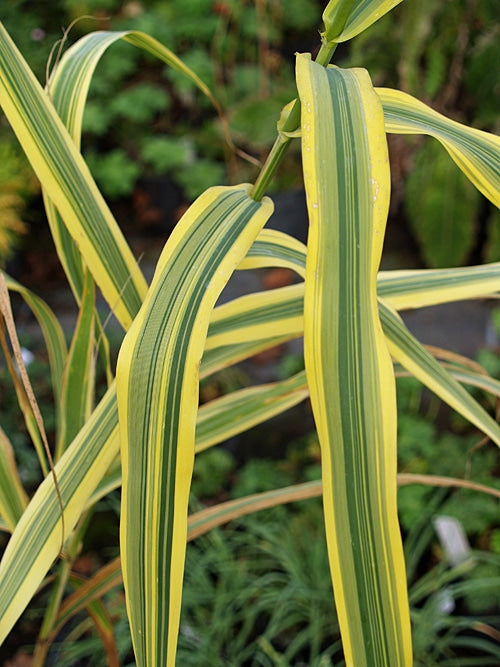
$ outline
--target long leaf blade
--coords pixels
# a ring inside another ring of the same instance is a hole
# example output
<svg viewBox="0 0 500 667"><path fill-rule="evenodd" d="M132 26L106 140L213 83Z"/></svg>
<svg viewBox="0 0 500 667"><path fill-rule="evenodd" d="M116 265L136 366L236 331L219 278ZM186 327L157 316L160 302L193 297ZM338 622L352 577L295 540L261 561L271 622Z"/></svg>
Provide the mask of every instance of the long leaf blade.
<svg viewBox="0 0 500 667"><path fill-rule="evenodd" d="M194 458L196 403L198 388L198 373L211 311L220 292L271 213L272 205L268 199L259 204L249 197L250 185L227 188L212 188L199 198L181 219L167 243L158 264L149 293L121 348L117 371L117 382L122 458L123 484L121 528L121 552L128 611L137 665L173 665L175 661L187 528L187 504Z"/></svg>
<svg viewBox="0 0 500 667"><path fill-rule="evenodd" d="M54 485L53 477L49 474L39 487L16 526L0 563L0 644L2 642L33 596L60 550L62 530L61 511ZM84 509L86 500L90 496L118 452L118 420L114 384L105 395L89 420L55 466L59 486L64 507L64 524L67 537Z"/></svg>
<svg viewBox="0 0 500 667"><path fill-rule="evenodd" d="M457 165L478 189L497 206L500 206L500 137L459 123L444 116L410 95L401 91L385 88L377 88L376 91L382 103L387 132L406 134L428 134L441 142Z"/></svg>
<svg viewBox="0 0 500 667"><path fill-rule="evenodd" d="M62 379L67 350L64 333L55 315L45 302L5 273L3 273L8 290L20 294L36 318L41 329L48 355L53 390L56 408L56 414L57 424L60 425L60 409L62 385Z"/></svg>
<svg viewBox="0 0 500 667"><path fill-rule="evenodd" d="M500 291L500 263L493 263L484 265L432 270L428 269L420 270L383 271L379 273L377 293L379 297L398 310L410 309L482 297L495 297Z"/></svg>
<svg viewBox="0 0 500 667"><path fill-rule="evenodd" d="M308 392L304 371L286 380L265 385L260 385L233 392L203 405L199 408L196 430L196 449L197 453L266 421L272 417L283 412L307 398Z"/></svg>
<svg viewBox="0 0 500 667"><path fill-rule="evenodd" d="M305 271L306 246L295 238L285 233L271 229L264 229L259 235L240 264L238 269L245 269L275 267L289 268L294 271L304 279Z"/></svg>
<svg viewBox="0 0 500 667"><path fill-rule="evenodd" d="M110 211L95 184L86 164L48 98L0 22L0 103L38 178L59 211L102 292L121 324L126 330L139 308L146 290L146 284L131 251Z"/></svg>
<svg viewBox="0 0 500 667"><path fill-rule="evenodd" d="M62 389L61 404L61 424L56 445L56 461L74 439L89 417L93 407L94 395L94 385L93 380L95 369L94 349L95 341L95 287L91 273L86 270L84 280L81 305L70 349L67 357Z"/></svg>
<svg viewBox="0 0 500 667"><path fill-rule="evenodd" d="M175 54L152 37L137 31L126 31L118 32L98 31L85 36L79 40L66 51L51 78L48 87L53 104L78 149L80 148L82 119L89 88L96 66L109 47L121 39L137 47L146 51L188 77L206 95L216 103L207 87ZM47 214L58 253L76 298L79 300L83 284L83 272L80 252L47 194L44 191Z"/></svg>
<svg viewBox="0 0 500 667"><path fill-rule="evenodd" d="M482 407L439 363L410 333L397 313L386 306L381 301L379 305L381 318L391 355L417 378L449 405L455 409L492 439L500 447L500 426Z"/></svg>
<svg viewBox="0 0 500 667"><path fill-rule="evenodd" d="M214 310L210 323L209 332L205 349L210 350L217 347L284 335L290 332L300 331L303 319L302 314L303 282L280 288L244 295L218 307Z"/></svg>
<svg viewBox="0 0 500 667"><path fill-rule="evenodd" d="M396 495L396 417L395 384L392 366L378 318L376 294L376 277L381 253L388 206L390 180L382 110L365 70L323 69L305 56L298 56L297 81L302 107L302 154L310 225L308 248L304 313L304 341L307 378L321 448L325 520L331 572L346 662L358 666L411 665L411 634L403 552L398 522Z"/></svg>
<svg viewBox="0 0 500 667"><path fill-rule="evenodd" d="M28 498L20 479L14 457L14 453L10 442L0 426L0 515L5 522L10 532L13 532L18 521L28 503Z"/></svg>

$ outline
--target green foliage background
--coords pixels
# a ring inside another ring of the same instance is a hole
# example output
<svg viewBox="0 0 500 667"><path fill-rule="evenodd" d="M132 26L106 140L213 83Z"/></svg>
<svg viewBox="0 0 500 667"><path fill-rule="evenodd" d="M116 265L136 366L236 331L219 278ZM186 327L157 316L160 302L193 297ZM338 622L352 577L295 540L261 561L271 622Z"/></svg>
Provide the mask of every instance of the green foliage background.
<svg viewBox="0 0 500 667"><path fill-rule="evenodd" d="M60 0L35 6L26 0L14 0L3 9L4 22L40 80L46 81L49 53L61 36L61 27L76 21L69 34L69 43L90 30L135 28L149 33L173 49L214 90L225 111L235 143L261 161L274 141L275 127L282 106L295 96L292 62L295 50L310 50L322 4L319 0L273 0L262 4L251 0L169 0L118 1ZM84 153L99 184L108 199L130 198L137 183L148 176L167 175L179 189L180 197L190 201L213 183L252 181L257 169L223 148L221 124L208 101L196 94L190 82L124 44L116 44L97 69L84 119ZM498 131L499 77L491 63L500 61L499 27L495 0L442 2L407 0L351 42L343 57L342 66L362 64L369 70L375 84L399 87L461 122L475 121L482 130ZM431 144L408 139L394 146L393 209L399 217L406 216L425 266L444 266L500 259L499 221L492 207L471 191L467 207L453 215L450 228L443 231L435 222L453 199L454 188L462 188L461 176L449 168L431 180L427 166L436 152ZM297 153L289 153L273 187L281 190L300 185L300 163ZM22 207L11 205L14 223L0 246L0 265L8 257L11 242L22 229ZM0 124L0 138L18 150L5 123ZM423 183L427 184L422 202L416 202L414 192ZM21 198L37 190L17 190ZM14 164L17 155L6 159Z"/></svg>

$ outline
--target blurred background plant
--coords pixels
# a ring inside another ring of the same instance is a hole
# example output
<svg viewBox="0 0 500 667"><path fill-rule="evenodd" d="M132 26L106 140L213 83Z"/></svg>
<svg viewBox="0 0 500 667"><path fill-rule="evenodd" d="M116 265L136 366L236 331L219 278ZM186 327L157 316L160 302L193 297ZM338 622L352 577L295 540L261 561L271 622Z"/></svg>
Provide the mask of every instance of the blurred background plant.
<svg viewBox="0 0 500 667"><path fill-rule="evenodd" d="M92 29L133 29L146 31L177 53L214 91L223 108L235 143L261 162L275 139L275 125L282 106L296 95L293 74L294 52L315 49L316 21L324 3L320 0L153 0L57 0L42 5L25 0L11 0L3 10L3 21L40 80L46 81L48 56L66 26L77 19L69 35L69 43ZM196 93L189 81L126 44L117 43L97 68L84 118L83 150L97 181L112 206L120 208L120 221L146 231L168 233L185 204L213 183L253 181L257 168L235 155L224 142L220 119L208 101ZM438 3L428 0L406 0L367 31L339 50L339 65L366 65L376 85L398 87L454 118L490 131L498 130L499 76L492 63L500 61L500 42L495 0L460 0ZM449 162L432 140L389 136L393 168L392 229L406 227L417 252L416 263L432 267L500 260L500 215L456 170L444 168ZM9 214L0 225L0 265L4 263L23 230L23 201L36 194L25 168L18 179L19 150L3 119L0 123L3 168L13 171L13 189L0 194L0 207L6 197ZM280 191L299 187L301 170L298 148L288 154L273 186ZM456 207L456 191L469 193L464 206ZM443 211L452 212L448 229L442 226ZM29 207L24 211L31 224Z"/></svg>
<svg viewBox="0 0 500 667"><path fill-rule="evenodd" d="M8 141L0 141L0 269L11 258L22 237L27 232L27 225L24 218L26 210L26 200L40 190L39 186L24 155L16 148L14 142Z"/></svg>

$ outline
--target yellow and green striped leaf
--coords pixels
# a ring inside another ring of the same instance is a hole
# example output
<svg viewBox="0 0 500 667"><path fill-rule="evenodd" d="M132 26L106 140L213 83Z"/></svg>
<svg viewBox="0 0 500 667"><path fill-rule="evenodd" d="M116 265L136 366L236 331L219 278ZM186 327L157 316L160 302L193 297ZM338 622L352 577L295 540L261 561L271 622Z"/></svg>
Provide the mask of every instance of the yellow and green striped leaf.
<svg viewBox="0 0 500 667"><path fill-rule="evenodd" d="M346 663L361 666L411 665L411 635L404 560L398 521L396 491L396 401L393 369L378 317L376 283L389 202L390 176L382 108L366 71L358 69L321 68L305 55L297 56L297 81L302 110L302 154L309 220L309 231L304 312L304 353L311 400L322 453L323 500L330 567Z"/></svg>
<svg viewBox="0 0 500 667"><path fill-rule="evenodd" d="M199 410L196 428L196 454L214 445L230 438L285 411L308 397L308 390L304 371L286 380L236 391L202 405Z"/></svg>
<svg viewBox="0 0 500 667"><path fill-rule="evenodd" d="M152 37L137 31L109 32L100 30L82 38L66 51L49 82L48 91L55 108L69 132L77 148L80 149L82 120L89 87L96 67L107 49L121 39L146 51L188 77L202 92L214 101L208 88L178 57ZM79 301L83 284L83 272L80 253L49 197L45 195L45 205L55 244L76 298Z"/></svg>
<svg viewBox="0 0 500 667"><path fill-rule="evenodd" d="M330 0L322 15L325 27L322 37L328 44L347 41L362 32L403 0Z"/></svg>
<svg viewBox="0 0 500 667"><path fill-rule="evenodd" d="M482 389L485 392L491 394L493 402L496 397L500 397L500 380L493 377L477 362L455 352L451 352L435 346L426 346L426 348L452 375L462 383ZM491 406L494 407L494 401Z"/></svg>
<svg viewBox="0 0 500 667"><path fill-rule="evenodd" d="M56 410L57 425L60 425L60 409L62 386L62 379L67 352L67 348L64 333L54 313L44 301L9 276L3 273L8 291L19 293L33 313L41 329L47 351L49 363Z"/></svg>
<svg viewBox="0 0 500 667"><path fill-rule="evenodd" d="M449 405L481 430L500 446L500 425L472 397L410 333L397 313L389 308L383 302L379 302L380 315L389 349L393 358Z"/></svg>
<svg viewBox="0 0 500 667"><path fill-rule="evenodd" d="M377 292L378 296L397 310L416 308L482 297L493 297L500 293L500 263L494 263L485 265L431 270L403 270L379 272Z"/></svg>
<svg viewBox="0 0 500 667"><path fill-rule="evenodd" d="M270 199L259 203L249 198L250 185L209 189L188 210L174 230L160 258L148 295L121 348L117 368L117 384L122 460L122 476L121 553L128 612L137 665L173 665L175 661L187 530L187 506L194 456L199 367L205 343L211 311L222 289L272 212Z"/></svg>
<svg viewBox="0 0 500 667"><path fill-rule="evenodd" d="M146 283L132 253L93 179L86 164L54 108L47 93L43 90L0 22L0 104L47 195L54 203L84 258L96 282L122 326L127 329L138 310L146 291Z"/></svg>
<svg viewBox="0 0 500 667"><path fill-rule="evenodd" d="M303 334L303 306L304 282L290 286L245 295L216 308L211 319L206 347L207 351L225 345L247 342L258 339L270 339L276 336L288 335L289 339ZM379 271L377 282L377 295L392 307L401 310L434 305L475 298L493 297L500 292L500 263L472 267L433 270ZM250 261L260 264L266 258L262 255L255 255ZM274 261L267 258L268 266Z"/></svg>
<svg viewBox="0 0 500 667"><path fill-rule="evenodd" d="M292 332L301 330L303 322L302 308L304 287L303 283L297 284L250 294L239 297L216 308L212 314L206 346L206 350L231 344L235 344L286 335Z"/></svg>
<svg viewBox="0 0 500 667"><path fill-rule="evenodd" d="M259 235L238 267L238 269L249 269L275 267L288 268L294 271L303 278L305 277L305 261L307 249L305 245L293 237L285 233L271 229L264 229Z"/></svg>
<svg viewBox="0 0 500 667"><path fill-rule="evenodd" d="M383 105L386 131L390 133L411 134L428 134L440 141L457 165L478 189L497 206L500 206L500 137L459 123L444 116L410 95L397 90L377 87L376 91Z"/></svg>
<svg viewBox="0 0 500 667"><path fill-rule="evenodd" d="M253 340L232 345L228 345L214 348L206 351L203 356L200 368L200 378L203 379L210 376L214 373L243 360L251 357L265 350L277 346L301 335L302 331L302 326L300 332L292 332L286 335L276 336L259 340Z"/></svg>
<svg viewBox="0 0 500 667"><path fill-rule="evenodd" d="M94 393L95 359L94 355L95 343L95 288L93 279L89 271L85 271L83 288L79 313L66 363L63 379L61 402L61 422L56 445L55 459L58 460L62 454L76 436L89 417L93 409Z"/></svg>
<svg viewBox="0 0 500 667"><path fill-rule="evenodd" d="M236 391L202 405L198 410L196 425L195 453L198 453L254 426L261 423L299 403L309 395L305 375L301 372L286 380L252 387ZM121 468L117 460L106 473L87 502L88 506L92 505L111 491L119 487L121 483Z"/></svg>
<svg viewBox="0 0 500 667"><path fill-rule="evenodd" d="M61 510L55 489L53 476L49 474L37 490L16 526L0 562L0 644L32 598L53 562L59 554L63 537L62 532ZM101 401L86 424L55 466L58 483L64 508L64 538L68 537L84 509L87 499L92 493L118 452L119 446L116 397L113 385Z"/></svg>
<svg viewBox="0 0 500 667"><path fill-rule="evenodd" d="M481 265L443 269L405 270L379 271L377 279L377 295L399 310L426 306L473 298L490 297L500 292L500 262ZM305 274L306 247L300 242L286 234L274 230L264 229L255 241L246 257L238 268L243 269L275 267L291 268L303 278Z"/></svg>
<svg viewBox="0 0 500 667"><path fill-rule="evenodd" d="M490 424L485 432L491 434L493 426L487 412L470 394L457 385L457 381L478 387L494 396L498 394L499 382L484 373L474 372L461 364L440 363L411 336L396 314L392 315L389 306L400 298L407 308L411 302L411 296L405 298L406 288L411 294L414 289L418 299L425 300L419 305L430 305L436 302L461 299L465 292L470 297L488 294L495 283L490 272L477 271L472 267L471 275L467 275L467 269L429 271L430 292L422 291L427 271L394 272L400 275L393 281L389 272L386 279L379 280L379 291L387 295L387 300L379 302L379 310L384 334L390 343L395 359L406 358L406 364L412 367L414 374L420 363L419 379L454 409L484 431L483 424ZM216 332L216 339L225 340L224 323L228 323L228 330L235 341L244 341L247 337L247 325L249 333L257 330L266 335L270 345L273 341L273 332L288 332L289 339L303 334L303 284L298 284L296 292L290 293L290 300L286 305L287 314L294 316L283 319L283 311L279 307L266 313L265 300L263 306L264 322L259 322L258 293L235 300L237 318L221 316L218 320L221 330ZM398 344L394 331L399 329L399 339L406 342L402 349L395 352ZM230 315L229 303L214 309ZM207 356L220 350L209 345L211 328L209 328L208 351ZM281 288L262 293L267 299L274 292L280 293ZM450 352L440 351L444 361L450 359Z"/></svg>

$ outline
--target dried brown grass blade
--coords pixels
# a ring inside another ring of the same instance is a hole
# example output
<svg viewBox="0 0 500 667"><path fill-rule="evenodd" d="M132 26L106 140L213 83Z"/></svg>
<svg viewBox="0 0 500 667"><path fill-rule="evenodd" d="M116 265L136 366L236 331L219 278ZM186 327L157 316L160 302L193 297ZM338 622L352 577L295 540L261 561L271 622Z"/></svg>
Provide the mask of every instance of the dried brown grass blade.
<svg viewBox="0 0 500 667"><path fill-rule="evenodd" d="M10 298L4 275L0 271L0 312L4 319L21 380L23 384L29 403L36 421L53 478L57 496L61 511L61 525L62 529L61 544L61 552L63 551L65 531L64 518L64 507L55 469L41 413L25 366L12 312Z"/></svg>

